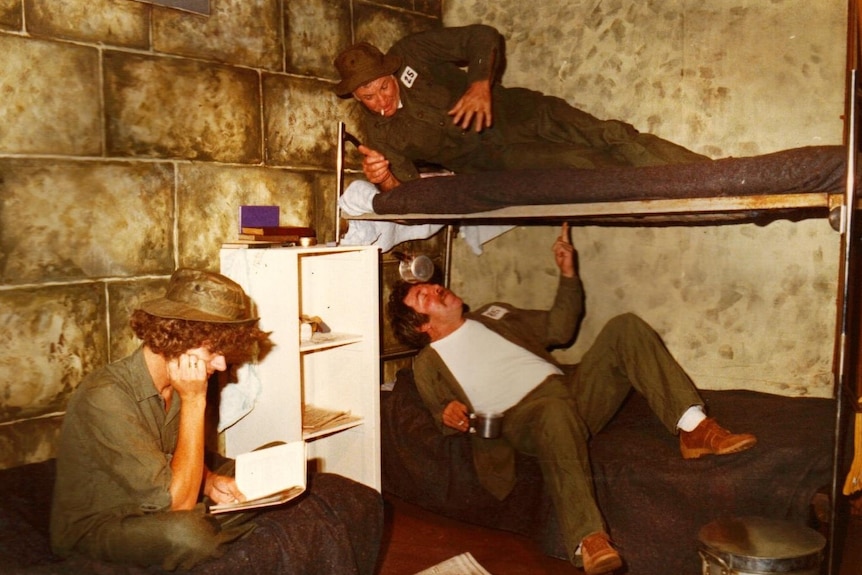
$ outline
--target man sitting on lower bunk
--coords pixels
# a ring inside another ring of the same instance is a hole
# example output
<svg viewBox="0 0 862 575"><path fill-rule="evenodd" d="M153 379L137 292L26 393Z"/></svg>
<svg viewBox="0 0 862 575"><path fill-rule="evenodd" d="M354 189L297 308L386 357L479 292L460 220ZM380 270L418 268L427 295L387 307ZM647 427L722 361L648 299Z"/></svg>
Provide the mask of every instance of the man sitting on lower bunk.
<svg viewBox="0 0 862 575"><path fill-rule="evenodd" d="M439 284L398 282L390 296L387 311L396 336L407 345L422 348L414 362L414 376L418 390L443 433L465 433L470 429L469 414L477 412L503 412L502 435L500 439L483 439L473 434L474 463L482 485L501 500L514 486L514 450L537 457L556 511L571 562L589 575L606 573L622 567L622 558L612 545L595 498L587 442L609 422L633 388L646 398L654 412L672 434L678 433L681 455L687 459L741 452L757 444L753 434L732 434L704 413L704 403L690 378L670 354L656 332L635 314L623 314L609 321L572 374L565 374L548 350L573 343L584 306L584 296L566 223L552 248L560 276L556 298L550 311L524 310L499 301L469 313L460 297Z"/></svg>
<svg viewBox="0 0 862 575"><path fill-rule="evenodd" d="M240 286L223 275L184 268L173 273L164 297L145 302L131 315L131 328L143 344L132 354L89 375L74 392L64 417L57 460L57 472L51 517L51 542L53 551L62 558L78 553L93 559L144 566L155 565L167 570L190 569L225 552L227 545L244 537L255 528L255 514L244 511L210 515L206 503L223 504L246 500L228 470L233 461L227 461L222 472L205 466L204 431L209 376L226 369L228 362L251 358L256 347L267 341L269 335L258 328L249 299ZM349 526L350 531L374 532L382 526L382 510L377 524ZM343 492L354 488L352 481L340 477ZM363 573L370 575L376 555L372 555ZM288 505L312 505L306 497ZM321 517L321 521L336 521L333 517Z"/></svg>

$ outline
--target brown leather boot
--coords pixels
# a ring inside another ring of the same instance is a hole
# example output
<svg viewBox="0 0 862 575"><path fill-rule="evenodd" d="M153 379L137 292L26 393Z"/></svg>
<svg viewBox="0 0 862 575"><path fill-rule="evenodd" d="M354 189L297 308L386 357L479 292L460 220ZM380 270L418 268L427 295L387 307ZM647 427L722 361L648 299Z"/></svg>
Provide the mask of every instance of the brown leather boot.
<svg viewBox="0 0 862 575"><path fill-rule="evenodd" d="M757 441L755 436L747 433L733 434L719 425L714 418L708 417L703 421L691 432L680 431L680 448L683 458L688 459L699 458L704 455L711 454L721 455L739 452L753 447Z"/></svg>
<svg viewBox="0 0 862 575"><path fill-rule="evenodd" d="M605 532L595 532L584 538L581 543L581 551L583 562L583 569L587 575L601 575L619 569L622 565L622 559L615 549L611 545L609 537Z"/></svg>

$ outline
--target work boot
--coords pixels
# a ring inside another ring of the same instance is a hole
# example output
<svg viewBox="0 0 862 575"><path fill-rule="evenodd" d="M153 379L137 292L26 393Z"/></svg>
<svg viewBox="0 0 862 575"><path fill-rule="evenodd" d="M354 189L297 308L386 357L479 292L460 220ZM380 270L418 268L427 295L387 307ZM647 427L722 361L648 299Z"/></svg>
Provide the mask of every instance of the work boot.
<svg viewBox="0 0 862 575"><path fill-rule="evenodd" d="M583 563L583 569L587 575L598 575L608 573L622 567L622 560L620 556L612 546L608 535L603 532L595 532L584 538L581 543L581 551Z"/></svg>
<svg viewBox="0 0 862 575"><path fill-rule="evenodd" d="M757 441L755 436L747 433L733 434L719 425L714 418L709 417L703 420L692 432L680 431L680 449L684 459L694 459L709 454L721 455L739 452L753 447Z"/></svg>

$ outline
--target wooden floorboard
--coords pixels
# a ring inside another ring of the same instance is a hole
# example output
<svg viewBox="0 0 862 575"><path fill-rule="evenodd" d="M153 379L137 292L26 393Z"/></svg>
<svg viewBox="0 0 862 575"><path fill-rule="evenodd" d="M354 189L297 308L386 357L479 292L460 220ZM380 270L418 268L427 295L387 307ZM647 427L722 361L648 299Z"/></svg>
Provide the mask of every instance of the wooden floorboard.
<svg viewBox="0 0 862 575"><path fill-rule="evenodd" d="M538 543L527 537L499 530L485 528L445 518L388 495L385 498L385 530L377 575L411 575L461 553L468 552L492 575L583 575L583 571L565 561L545 556ZM839 575L862 575L862 514L850 518Z"/></svg>
<svg viewBox="0 0 862 575"><path fill-rule="evenodd" d="M494 575L583 575L583 571L576 568L566 561L544 556L538 543L526 537L504 531L485 528L446 518L429 512L393 497L386 496L386 526L380 564L377 575L411 575L461 553L468 552L487 570Z"/></svg>

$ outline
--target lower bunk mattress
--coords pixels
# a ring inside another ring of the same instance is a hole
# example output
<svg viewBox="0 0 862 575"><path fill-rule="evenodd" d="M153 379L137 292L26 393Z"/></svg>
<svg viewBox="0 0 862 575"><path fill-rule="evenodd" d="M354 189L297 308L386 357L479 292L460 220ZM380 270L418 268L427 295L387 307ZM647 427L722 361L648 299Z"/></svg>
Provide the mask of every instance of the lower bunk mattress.
<svg viewBox="0 0 862 575"><path fill-rule="evenodd" d="M591 456L597 497L615 543L619 546L629 575L660 575L701 572L697 535L700 528L718 518L754 515L809 524L812 518L811 499L831 484L832 451L836 403L831 399L786 397L750 391L702 391L709 413L731 430L752 432L758 436L759 444L749 451L729 456L682 460L677 437L669 434L639 395L633 394L608 426L591 441ZM465 435L443 437L422 403L408 368L400 370L393 391L382 391L381 405L383 485L384 492L448 517L535 537L547 555L566 557L552 507L545 493L537 461L527 456L518 455L518 482L510 496L500 502L481 487L473 469L470 439Z"/></svg>

